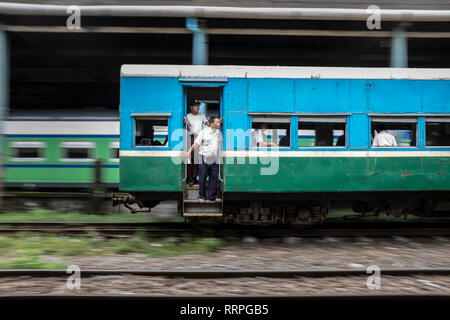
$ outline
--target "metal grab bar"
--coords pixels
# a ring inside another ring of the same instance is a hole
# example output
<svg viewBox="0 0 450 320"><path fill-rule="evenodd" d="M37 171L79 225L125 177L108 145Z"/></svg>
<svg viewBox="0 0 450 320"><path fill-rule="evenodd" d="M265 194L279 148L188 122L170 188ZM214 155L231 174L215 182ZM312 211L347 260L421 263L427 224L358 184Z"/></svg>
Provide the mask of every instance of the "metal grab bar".
<svg viewBox="0 0 450 320"><path fill-rule="evenodd" d="M190 140L190 135L187 134L187 130L186 129L184 133L184 137L183 139L186 143L184 144L182 160L184 165L184 177L182 181L183 182L185 182L187 179L187 167L188 163L187 162L187 158L184 153L185 152L187 152L188 143L187 139L189 138Z"/></svg>
<svg viewBox="0 0 450 320"><path fill-rule="evenodd" d="M223 185L223 179L221 177L221 170L223 162L224 161L220 161L223 159L222 154L223 153L219 151L219 168L218 179Z"/></svg>

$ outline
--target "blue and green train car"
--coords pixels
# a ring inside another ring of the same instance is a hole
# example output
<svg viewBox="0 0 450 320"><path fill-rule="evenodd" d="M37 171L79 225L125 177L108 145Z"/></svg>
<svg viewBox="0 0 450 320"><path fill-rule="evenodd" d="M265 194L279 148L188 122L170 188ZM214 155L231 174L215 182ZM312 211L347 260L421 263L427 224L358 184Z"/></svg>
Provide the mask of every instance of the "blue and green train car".
<svg viewBox="0 0 450 320"><path fill-rule="evenodd" d="M257 223L261 222L274 223L278 222L297 223L321 221L334 201L348 200L357 212L381 211L396 215L412 214L421 215L444 215L449 213L450 183L450 69L345 68L225 66L123 65L121 71L120 124L120 190L131 194L149 207L164 199L178 199L181 214L186 215L185 204L189 191L185 183L185 166L183 154L185 136L183 122L189 100L201 101L201 110L207 114L223 117L223 144L220 186L224 201L219 217L226 221ZM260 148L252 145L252 132L265 122L267 139L275 143L274 147ZM373 137L385 129L398 141L396 146L372 146ZM146 145L141 142L146 127L153 127L151 139L159 139L160 143Z"/></svg>

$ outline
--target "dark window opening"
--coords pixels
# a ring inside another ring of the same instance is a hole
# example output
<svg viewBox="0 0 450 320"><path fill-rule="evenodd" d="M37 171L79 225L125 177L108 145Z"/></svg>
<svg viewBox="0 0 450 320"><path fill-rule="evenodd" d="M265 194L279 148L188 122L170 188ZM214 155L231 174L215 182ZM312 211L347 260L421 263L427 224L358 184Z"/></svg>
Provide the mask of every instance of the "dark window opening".
<svg viewBox="0 0 450 320"><path fill-rule="evenodd" d="M65 151L65 158L70 159L88 159L90 158L89 151L91 149L87 148L66 148Z"/></svg>
<svg viewBox="0 0 450 320"><path fill-rule="evenodd" d="M345 134L346 128L346 122L345 118L338 120L326 118L316 120L301 118L298 125L298 147L346 147L346 138Z"/></svg>
<svg viewBox="0 0 450 320"><path fill-rule="evenodd" d="M439 122L439 120L427 120L426 127L426 146L450 146L450 119L446 122Z"/></svg>
<svg viewBox="0 0 450 320"><path fill-rule="evenodd" d="M12 161L44 161L43 155L45 150L45 143L41 141L12 141L10 145L11 149Z"/></svg>
<svg viewBox="0 0 450 320"><path fill-rule="evenodd" d="M33 148L29 147L27 148L16 148L15 157L20 158L40 158L40 148Z"/></svg>
<svg viewBox="0 0 450 320"><path fill-rule="evenodd" d="M135 146L168 146L168 118L150 117L146 118L135 118Z"/></svg>

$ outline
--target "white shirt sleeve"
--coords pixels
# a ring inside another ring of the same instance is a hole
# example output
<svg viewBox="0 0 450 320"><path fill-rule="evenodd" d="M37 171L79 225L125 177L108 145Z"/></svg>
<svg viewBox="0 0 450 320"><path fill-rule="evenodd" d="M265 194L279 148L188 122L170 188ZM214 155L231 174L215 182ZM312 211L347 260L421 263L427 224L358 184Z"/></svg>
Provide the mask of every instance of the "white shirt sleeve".
<svg viewBox="0 0 450 320"><path fill-rule="evenodd" d="M377 147L378 145L378 134L376 134L373 140L372 146Z"/></svg>
<svg viewBox="0 0 450 320"><path fill-rule="evenodd" d="M260 129L256 129L253 133L253 147L258 147L258 144L264 142L265 142L262 131Z"/></svg>
<svg viewBox="0 0 450 320"><path fill-rule="evenodd" d="M200 146L201 145L203 140L204 130L201 130L194 142L196 144Z"/></svg>
<svg viewBox="0 0 450 320"><path fill-rule="evenodd" d="M206 114L202 114L202 124L207 124L205 123L209 121L207 119L205 115Z"/></svg>
<svg viewBox="0 0 450 320"><path fill-rule="evenodd" d="M257 130L253 130L252 135L252 147L257 147L257 137L256 139L257 134Z"/></svg>

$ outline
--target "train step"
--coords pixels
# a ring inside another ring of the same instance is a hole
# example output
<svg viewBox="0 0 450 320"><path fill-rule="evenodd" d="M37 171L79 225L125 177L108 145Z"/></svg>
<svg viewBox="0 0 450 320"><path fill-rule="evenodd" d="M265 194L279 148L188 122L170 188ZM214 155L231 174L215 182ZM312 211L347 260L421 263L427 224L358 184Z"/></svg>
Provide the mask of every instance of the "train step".
<svg viewBox="0 0 450 320"><path fill-rule="evenodd" d="M212 201L206 200L205 202L201 202L197 199L198 200L185 200L183 204L184 209L182 214L185 216L189 215L204 216L222 216L222 202Z"/></svg>
<svg viewBox="0 0 450 320"><path fill-rule="evenodd" d="M198 185L194 185L192 186L187 186L185 195L185 199L188 200L198 200L199 194L199 187ZM220 194L220 190L218 188L218 194ZM206 185L206 193L208 189Z"/></svg>
<svg viewBox="0 0 450 320"><path fill-rule="evenodd" d="M220 213L184 213L184 216L190 217L194 216L207 217L221 217L222 215L221 211Z"/></svg>
<svg viewBox="0 0 450 320"><path fill-rule="evenodd" d="M202 202L198 199L185 199L184 202L187 203L207 203L205 204L212 203L221 203L222 201L223 200L218 201L218 200L213 201L211 200L206 200L203 202Z"/></svg>

